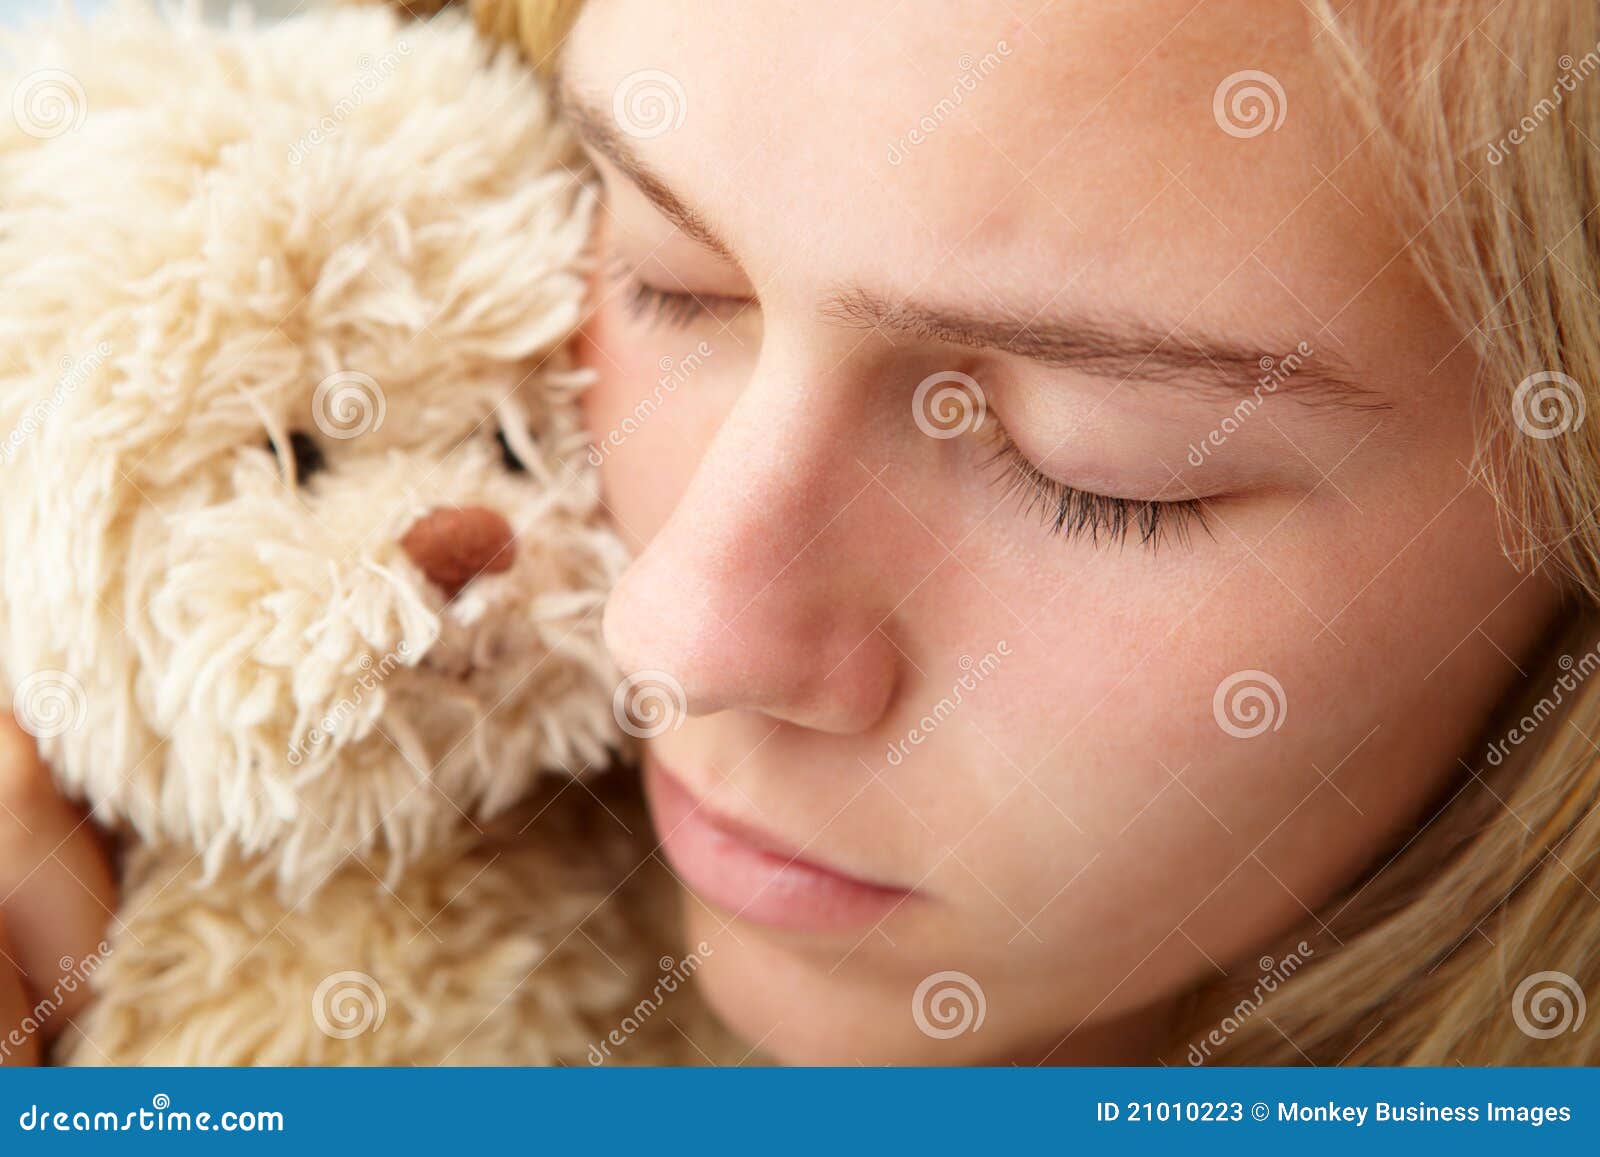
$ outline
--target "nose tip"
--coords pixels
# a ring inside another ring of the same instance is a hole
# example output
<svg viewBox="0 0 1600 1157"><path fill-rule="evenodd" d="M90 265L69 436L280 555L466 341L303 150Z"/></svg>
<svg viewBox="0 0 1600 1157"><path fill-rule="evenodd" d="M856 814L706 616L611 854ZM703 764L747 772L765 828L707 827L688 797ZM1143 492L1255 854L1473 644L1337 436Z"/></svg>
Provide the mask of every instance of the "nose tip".
<svg viewBox="0 0 1600 1157"><path fill-rule="evenodd" d="M481 506L435 508L418 519L400 540L401 547L430 581L451 599L478 574L503 572L512 565L515 552L514 534L507 520L498 512Z"/></svg>

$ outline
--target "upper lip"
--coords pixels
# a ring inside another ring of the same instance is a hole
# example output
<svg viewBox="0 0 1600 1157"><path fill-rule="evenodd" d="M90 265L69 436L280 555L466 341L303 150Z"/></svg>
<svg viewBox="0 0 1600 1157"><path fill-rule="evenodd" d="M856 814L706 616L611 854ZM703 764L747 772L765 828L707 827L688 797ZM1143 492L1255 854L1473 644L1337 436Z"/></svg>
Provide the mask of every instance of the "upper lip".
<svg viewBox="0 0 1600 1157"><path fill-rule="evenodd" d="M675 784L695 801L696 811L709 825L767 855L811 870L836 876L864 886L900 894L909 894L912 889L880 881L807 856L802 849L775 836L765 829L717 810L707 803L704 795L685 782L680 776L655 759L649 759L650 765L660 774Z"/></svg>

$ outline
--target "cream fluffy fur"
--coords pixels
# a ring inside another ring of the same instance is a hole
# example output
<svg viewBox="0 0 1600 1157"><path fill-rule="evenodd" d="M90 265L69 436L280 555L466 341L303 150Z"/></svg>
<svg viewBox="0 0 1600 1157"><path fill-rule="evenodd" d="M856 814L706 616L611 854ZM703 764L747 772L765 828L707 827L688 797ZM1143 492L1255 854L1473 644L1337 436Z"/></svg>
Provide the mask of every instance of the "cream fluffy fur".
<svg viewBox="0 0 1600 1157"><path fill-rule="evenodd" d="M127 834L123 903L92 1011L66 1040L75 1063L581 1063L624 1019L643 1026L606 1051L621 1062L695 1062L721 1041L686 991L637 1014L663 969L680 973L649 837L632 792L565 778L610 761L620 742L597 612L622 550L602 526L562 347L578 319L590 201L536 82L508 54L491 55L458 18L408 25L380 8L311 13L270 29L214 29L135 8L16 45L13 115L0 132L1 351L0 674L65 787ZM516 531L515 561L446 602L399 545L402 534L428 510L468 505L500 511ZM294 433L313 439L327 466L298 480L289 442ZM526 469L513 472L495 439L499 431Z"/></svg>

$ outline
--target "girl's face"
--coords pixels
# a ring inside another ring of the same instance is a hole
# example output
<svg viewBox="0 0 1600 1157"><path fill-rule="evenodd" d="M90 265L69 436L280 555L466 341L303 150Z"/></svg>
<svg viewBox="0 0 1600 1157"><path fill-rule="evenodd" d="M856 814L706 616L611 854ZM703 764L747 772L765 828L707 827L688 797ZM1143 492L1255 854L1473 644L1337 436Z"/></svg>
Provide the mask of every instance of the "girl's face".
<svg viewBox="0 0 1600 1157"><path fill-rule="evenodd" d="M1173 1002L1195 985L1265 969L1274 939L1306 923L1309 952L1335 947L1317 928L1332 899L1385 860L1453 779L1481 762L1466 748L1554 612L1553 588L1503 559L1491 497L1471 472L1473 355L1413 272L1409 236L1383 197L1370 137L1345 121L1304 8L1253 4L941 3L684 4L595 0L567 41L562 89L604 180L606 275L597 279L585 355L599 376L587 409L610 509L638 558L607 606L606 637L631 680L664 855L682 880L707 994L738 1032L784 1061L1148 1060L1170 1032Z"/></svg>

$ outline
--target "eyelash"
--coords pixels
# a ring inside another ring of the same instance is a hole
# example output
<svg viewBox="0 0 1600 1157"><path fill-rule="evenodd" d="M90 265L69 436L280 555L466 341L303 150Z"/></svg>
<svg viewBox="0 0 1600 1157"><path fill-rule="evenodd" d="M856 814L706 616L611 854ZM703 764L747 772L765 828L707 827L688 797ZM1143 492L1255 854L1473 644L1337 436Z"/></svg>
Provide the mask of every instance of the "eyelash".
<svg viewBox="0 0 1600 1157"><path fill-rule="evenodd" d="M707 315L708 311L693 295L657 289L634 279L629 286L626 307L633 318L677 329L686 328L696 320Z"/></svg>
<svg viewBox="0 0 1600 1157"><path fill-rule="evenodd" d="M1086 537L1097 547L1101 541L1123 545L1130 536L1137 536L1140 545L1155 550L1168 539L1188 547L1192 528L1198 527L1210 534L1203 502L1192 499L1165 501L1124 499L1078 490L1047 476L1026 457L998 423L985 424L993 443L993 452L984 465L995 469L1009 496L1018 495L1025 513L1038 512L1049 534L1076 541ZM730 298L705 298L646 285L619 262L612 275L625 284L625 305L632 317L679 330L715 313L717 305L726 304L742 309L746 303Z"/></svg>
<svg viewBox="0 0 1600 1157"><path fill-rule="evenodd" d="M677 329L685 329L698 320L726 311L731 315L745 308L749 303L741 299L714 295L697 295L685 292L666 290L645 284L619 261L612 271L613 279L624 284L624 306L634 319Z"/></svg>
<svg viewBox="0 0 1600 1157"><path fill-rule="evenodd" d="M1140 545L1154 550L1169 539L1187 548L1191 530L1197 527L1210 535L1204 502L1194 499L1164 501L1125 499L1078 490L1044 474L1023 454L1000 424L992 422L985 425L993 444L993 451L985 465L997 472L997 481L1006 486L1006 497L1018 496L1025 513L1038 512L1049 534L1072 540L1087 539L1098 547L1103 537L1107 543L1125 544L1130 536L1136 536Z"/></svg>

